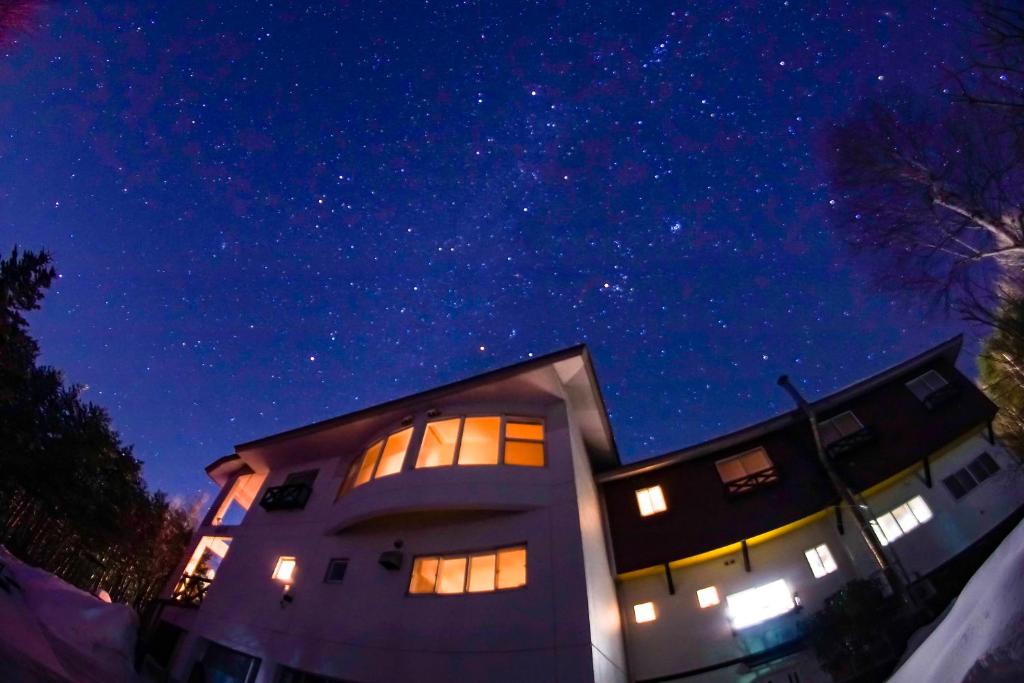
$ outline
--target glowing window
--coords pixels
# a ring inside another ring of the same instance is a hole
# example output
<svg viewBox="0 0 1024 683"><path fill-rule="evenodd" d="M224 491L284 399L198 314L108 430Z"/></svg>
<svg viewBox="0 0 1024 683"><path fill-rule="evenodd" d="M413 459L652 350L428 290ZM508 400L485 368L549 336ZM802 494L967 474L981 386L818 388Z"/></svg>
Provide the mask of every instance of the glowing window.
<svg viewBox="0 0 1024 683"><path fill-rule="evenodd" d="M353 486L359 486L368 482L371 478L384 442L381 439L373 444L365 451L354 481Z"/></svg>
<svg viewBox="0 0 1024 683"><path fill-rule="evenodd" d="M649 516L660 512L664 512L667 508L666 502L660 484L655 486L639 489L635 492L641 516Z"/></svg>
<svg viewBox="0 0 1024 683"><path fill-rule="evenodd" d="M437 573L439 562L439 558L435 557L420 557L415 559L410 584L409 593L433 593L435 586Z"/></svg>
<svg viewBox="0 0 1024 683"><path fill-rule="evenodd" d="M544 429L543 424L508 421L505 427L505 442L504 463L509 465L543 467L545 463L544 444Z"/></svg>
<svg viewBox="0 0 1024 683"><path fill-rule="evenodd" d="M486 592L495 590L496 562L496 555L492 553L490 554L478 555L470 557L469 572L469 577L467 585L467 592Z"/></svg>
<svg viewBox="0 0 1024 683"><path fill-rule="evenodd" d="M451 594L464 592L465 586L467 562L467 557L456 557L452 558L441 558L438 570L436 592L440 594Z"/></svg>
<svg viewBox="0 0 1024 683"><path fill-rule="evenodd" d="M702 609L720 604L720 597L717 589L714 585L701 589L696 592L699 605Z"/></svg>
<svg viewBox="0 0 1024 683"><path fill-rule="evenodd" d="M514 547L494 551L461 556L419 557L414 560L409 592L417 594L433 593L442 594L478 593L512 589L526 585L526 547Z"/></svg>
<svg viewBox="0 0 1024 683"><path fill-rule="evenodd" d="M820 578L837 570L837 566L827 544L822 544L804 552L815 578Z"/></svg>
<svg viewBox="0 0 1024 683"><path fill-rule="evenodd" d="M497 465L499 458L499 440L501 417L466 417L464 423L458 457L458 465Z"/></svg>
<svg viewBox="0 0 1024 683"><path fill-rule="evenodd" d="M291 583L293 579L296 568L296 559L293 557L287 557L283 556L278 558L275 568L272 575L273 579L286 583Z"/></svg>
<svg viewBox="0 0 1024 683"><path fill-rule="evenodd" d="M726 597L728 615L734 629L740 629L755 625L777 616L787 613L795 608L793 597L785 580L781 579L770 583L733 594Z"/></svg>
<svg viewBox="0 0 1024 683"><path fill-rule="evenodd" d="M633 606L635 622L639 624L654 621L656 618L656 611L653 602L645 602Z"/></svg>
<svg viewBox="0 0 1024 683"><path fill-rule="evenodd" d="M410 427L390 435L386 440L374 477L378 478L394 474L400 471L411 439L413 429Z"/></svg>
<svg viewBox="0 0 1024 683"><path fill-rule="evenodd" d="M821 437L823 446L827 446L840 440L847 436L857 433L863 429L863 425L852 411L847 411L827 420L824 421L819 424L819 433Z"/></svg>
<svg viewBox="0 0 1024 683"><path fill-rule="evenodd" d="M894 541L932 518L933 514L926 502L921 496L916 496L905 503L876 518L869 523L883 546Z"/></svg>
<svg viewBox="0 0 1024 683"><path fill-rule="evenodd" d="M417 468L448 466L454 463L461 421L460 417L429 422L428 421L416 464Z"/></svg>
<svg viewBox="0 0 1024 683"><path fill-rule="evenodd" d="M527 584L527 559L525 546L499 551L497 555L497 566L496 589L508 589L517 588Z"/></svg>

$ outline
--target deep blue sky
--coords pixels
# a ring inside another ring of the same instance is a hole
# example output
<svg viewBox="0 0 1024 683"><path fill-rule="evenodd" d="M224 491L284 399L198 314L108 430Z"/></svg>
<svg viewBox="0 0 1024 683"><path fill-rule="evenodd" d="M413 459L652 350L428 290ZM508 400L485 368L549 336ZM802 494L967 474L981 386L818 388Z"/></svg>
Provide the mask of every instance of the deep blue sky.
<svg viewBox="0 0 1024 683"><path fill-rule="evenodd" d="M209 489L201 468L239 442L332 416L582 341L591 346L624 460L655 455L791 407L774 380L789 371L812 396L859 379L959 331L961 324L916 309L875 287L829 233L830 195L821 155L821 135L863 96L934 84L956 28L958 3L835 2L818 11L802 3L580 3L364 2L225 2L65 2L42 9L37 29L5 47L0 62L0 243L50 249L63 278L31 321L45 360L88 387L86 397L108 408L126 441L134 443L150 484L188 497Z"/></svg>

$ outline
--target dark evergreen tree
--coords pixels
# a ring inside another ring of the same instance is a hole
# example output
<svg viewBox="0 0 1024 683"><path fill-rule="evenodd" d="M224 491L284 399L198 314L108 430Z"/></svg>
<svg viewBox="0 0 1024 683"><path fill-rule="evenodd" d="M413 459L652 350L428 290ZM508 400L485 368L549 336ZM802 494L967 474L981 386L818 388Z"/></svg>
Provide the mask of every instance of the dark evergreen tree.
<svg viewBox="0 0 1024 683"><path fill-rule="evenodd" d="M30 335L25 313L38 308L55 275L48 253L20 252L15 248L7 259L0 259L0 541L18 556L89 590L102 587L115 599L139 605L155 597L180 558L191 533L187 512L169 504L163 492L149 493L141 476L141 463L112 427L107 412L81 398L79 386L67 385L58 369L37 365L39 346Z"/></svg>

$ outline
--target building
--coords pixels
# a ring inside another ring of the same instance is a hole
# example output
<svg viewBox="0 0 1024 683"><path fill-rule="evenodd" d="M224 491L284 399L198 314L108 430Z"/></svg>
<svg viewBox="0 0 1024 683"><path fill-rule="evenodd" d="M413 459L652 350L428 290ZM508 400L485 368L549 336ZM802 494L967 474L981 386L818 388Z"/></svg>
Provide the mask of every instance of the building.
<svg viewBox="0 0 1024 683"><path fill-rule="evenodd" d="M576 347L422 393L248 443L206 468L221 488L156 618L149 664L163 666L170 679L184 681L203 668L208 680L271 683L370 681L828 681L804 645L803 620L850 579L879 575L879 565L818 456L810 421L799 409L695 446L628 465L621 465L587 348ZM955 367L962 340L957 338L813 403L824 456L861 507L901 582L924 594L965 552L1020 517L1024 483L1013 471L1014 458L994 440L990 425L997 408Z"/></svg>

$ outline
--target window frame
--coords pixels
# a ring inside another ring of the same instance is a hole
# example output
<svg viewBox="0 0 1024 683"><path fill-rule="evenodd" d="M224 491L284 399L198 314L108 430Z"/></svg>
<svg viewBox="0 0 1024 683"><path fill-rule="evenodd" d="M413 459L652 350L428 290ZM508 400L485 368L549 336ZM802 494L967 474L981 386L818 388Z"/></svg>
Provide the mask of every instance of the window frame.
<svg viewBox="0 0 1024 683"><path fill-rule="evenodd" d="M815 579L820 579L825 577L838 571L839 567L835 559L827 542L823 542L806 550L804 554L812 573ZM815 566L811 560L812 555L816 558L821 568L822 573L819 574ZM830 570L821 554L823 549L832 568Z"/></svg>
<svg viewBox="0 0 1024 683"><path fill-rule="evenodd" d="M460 596L472 596L511 592L526 589L529 585L529 554L527 542L523 542L480 549L468 550L434 554L421 554L413 556L406 586L406 595L413 597L435 597L446 598ZM498 556L500 552L519 550L525 551L526 563L524 570L524 581L521 585L505 588L498 588ZM437 591L438 578L441 571L441 562L445 560L465 559L466 563L463 579L463 588L461 592L441 593ZM489 555L495 557L494 588L490 590L469 591L472 562L472 558ZM411 585L417 562L422 559L436 560L438 565L434 575L433 589L429 592L412 592Z"/></svg>
<svg viewBox="0 0 1024 683"><path fill-rule="evenodd" d="M827 448L831 445L851 435L856 434L865 429L864 425L854 411L850 410L846 410L818 423L819 434L821 437L823 447ZM837 421L847 416L851 417L857 423L857 429L846 433L842 432L837 425ZM837 434L836 438L830 439L826 439L823 433L824 429L831 429Z"/></svg>
<svg viewBox="0 0 1024 683"><path fill-rule="evenodd" d="M417 461L427 429L431 423L459 419L459 425L451 464L427 466L419 466L415 461L411 469L423 470L438 469L449 467L507 467L531 469L542 469L548 467L548 450L547 446L548 436L546 421L542 416L526 416L516 413L471 413L467 412L430 418L426 421L423 433L416 445ZM498 461L494 464L463 464L459 462L465 430L466 420L472 418L499 418L498 439ZM538 443L542 446L543 465L523 465L506 463L506 445L507 441L529 443ZM509 423L540 425L543 430L543 438L539 440L526 439L517 437L509 438L505 434Z"/></svg>
<svg viewBox="0 0 1024 683"><path fill-rule="evenodd" d="M930 369L925 372L917 376L904 384L908 389L917 399L923 403L931 396L951 384L941 373L934 369ZM919 394L912 386L921 381L928 390L925 394ZM939 386L932 386L928 380L937 377L941 383Z"/></svg>
<svg viewBox="0 0 1024 683"><path fill-rule="evenodd" d="M635 496L637 501L638 509L641 518L644 519L658 515L667 512L668 506L663 487L659 484L653 484L653 485L642 487L635 490ZM651 502L652 511L645 514L643 510L643 504L641 501L641 494L646 494ZM657 489L662 507L659 509L653 509L656 507L650 499L650 492Z"/></svg>
<svg viewBox="0 0 1024 683"><path fill-rule="evenodd" d="M339 584L343 583L347 574L347 570L350 560L347 558L330 558L328 562L323 581L323 583L330 584ZM339 563L344 563L345 568L340 579L331 579L332 568Z"/></svg>
<svg viewBox="0 0 1024 683"><path fill-rule="evenodd" d="M271 575L271 579L286 585L290 585L295 582L295 578L298 567L297 557L293 555L282 555L277 557L275 565ZM286 579L278 575L282 566L287 563L291 563L291 568Z"/></svg>
<svg viewBox="0 0 1024 683"><path fill-rule="evenodd" d="M724 458L719 459L714 461L715 471L728 496L735 496L747 494L766 486L777 483L780 479L778 467L764 446L758 446ZM757 470L747 471L742 459L758 452L762 454L768 465ZM743 476L726 480L723 475L722 464L738 461L744 469ZM764 476L755 479L759 474Z"/></svg>
<svg viewBox="0 0 1024 683"><path fill-rule="evenodd" d="M934 512L922 495L917 494L879 515L873 517L869 520L869 524L882 546L886 546L900 539L935 518ZM907 511L916 522L908 529L904 529L895 513L899 508L906 508ZM891 518L891 522L899 532L891 538L885 533L882 523L878 521L887 517ZM917 500L921 501L928 513L926 518L922 519L914 509L911 503Z"/></svg>

